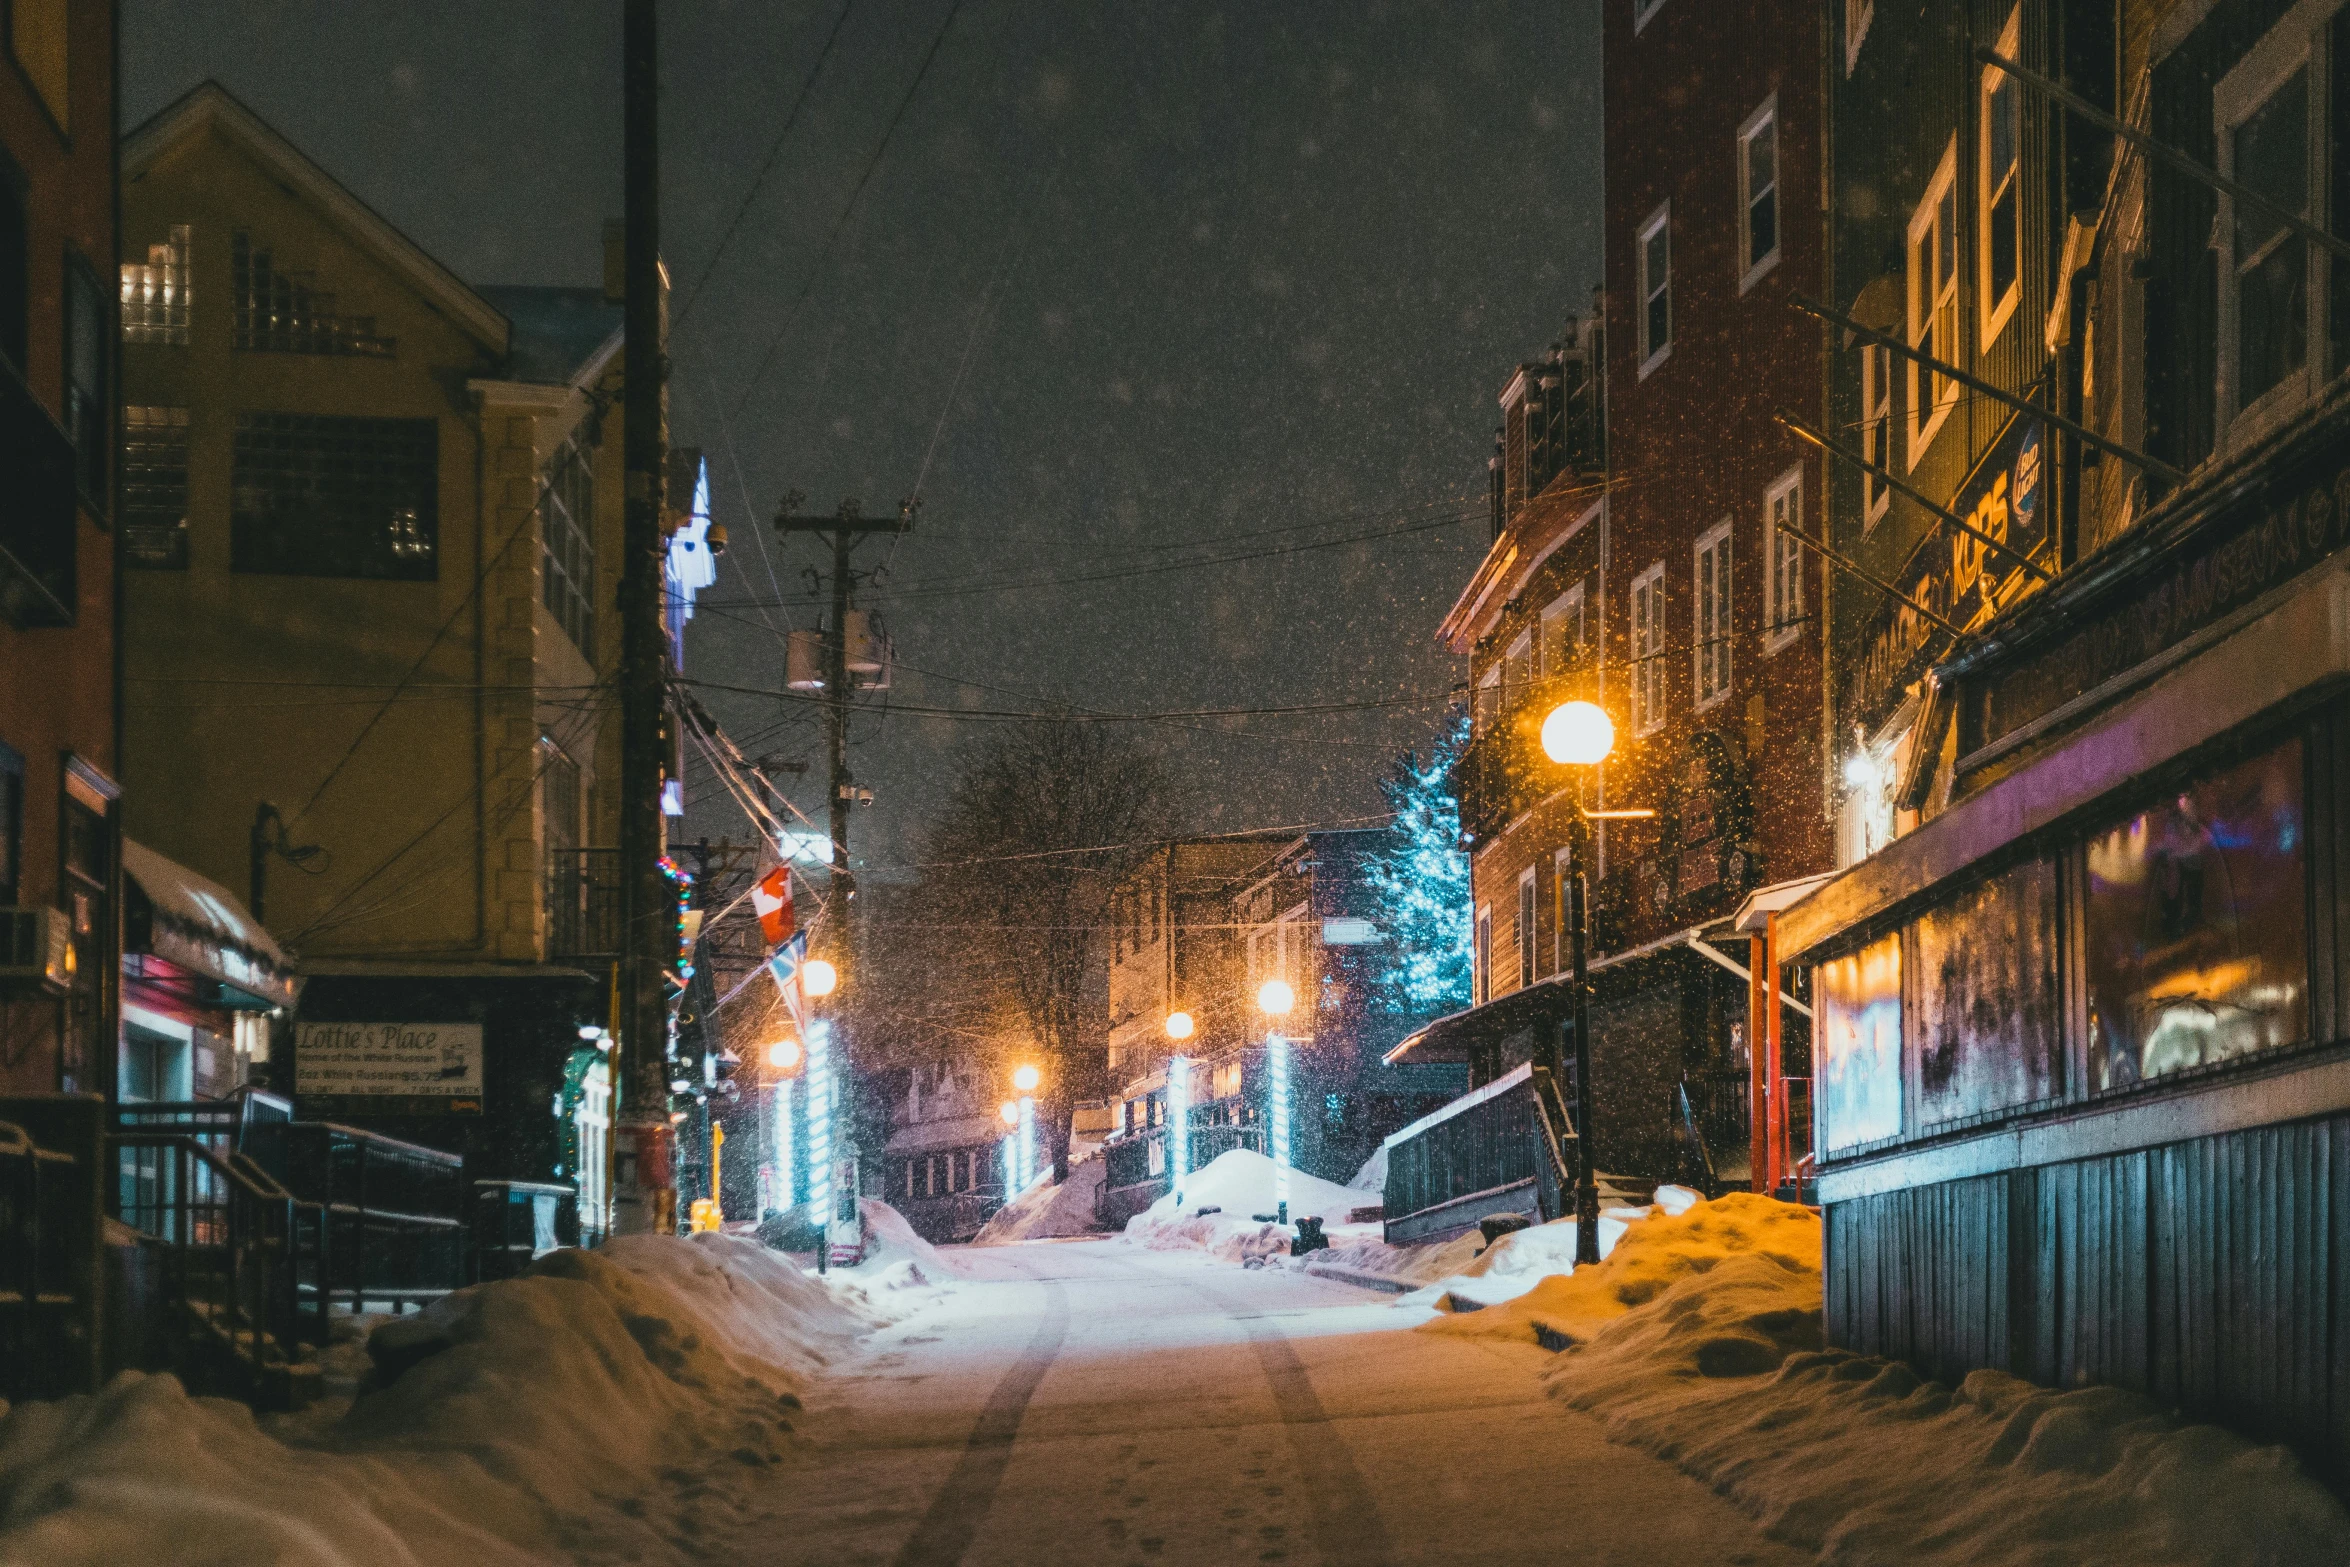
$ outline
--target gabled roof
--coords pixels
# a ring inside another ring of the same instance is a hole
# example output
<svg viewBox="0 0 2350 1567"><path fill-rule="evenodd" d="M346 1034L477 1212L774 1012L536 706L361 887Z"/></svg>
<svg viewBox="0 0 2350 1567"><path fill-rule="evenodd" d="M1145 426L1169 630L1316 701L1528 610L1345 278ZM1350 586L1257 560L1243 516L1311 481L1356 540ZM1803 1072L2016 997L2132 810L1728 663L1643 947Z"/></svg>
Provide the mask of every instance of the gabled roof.
<svg viewBox="0 0 2350 1567"><path fill-rule="evenodd" d="M601 287L578 287L484 284L477 291L509 320L513 330L501 378L521 383L566 386L593 380L622 344L623 307L607 301Z"/></svg>
<svg viewBox="0 0 2350 1567"><path fill-rule="evenodd" d="M506 317L485 298L388 222L216 82L207 80L149 119L122 142L119 157L126 178L145 170L170 151L209 131L219 133L275 175L286 188L308 201L354 242L372 251L406 279L434 307L500 357L507 353L511 332Z"/></svg>

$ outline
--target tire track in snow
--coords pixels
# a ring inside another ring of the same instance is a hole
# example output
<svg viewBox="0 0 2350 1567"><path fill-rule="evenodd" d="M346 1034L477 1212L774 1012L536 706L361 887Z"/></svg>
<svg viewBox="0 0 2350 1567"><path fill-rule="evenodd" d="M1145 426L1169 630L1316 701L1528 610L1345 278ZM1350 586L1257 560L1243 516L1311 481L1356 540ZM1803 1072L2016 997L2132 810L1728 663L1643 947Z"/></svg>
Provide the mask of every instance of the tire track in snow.
<svg viewBox="0 0 2350 1567"><path fill-rule="evenodd" d="M960 1562L992 1508L1011 1458L1013 1446L1028 1404L1061 1349L1070 1320L1068 1292L1056 1278L1039 1279L1045 1292L1045 1313L1025 1350L997 1383L944 1486L895 1559L896 1567L950 1567Z"/></svg>
<svg viewBox="0 0 2350 1567"><path fill-rule="evenodd" d="M1305 1484L1316 1548L1324 1562L1349 1567L1383 1567L1389 1560L1389 1543L1372 1493L1343 1438L1331 1426L1330 1419L1293 1344L1278 1326L1264 1319L1260 1303L1240 1301L1176 1275L1170 1279L1198 1293L1244 1329L1268 1383ZM1118 1264L1165 1279L1171 1277L1145 1266L1116 1258Z"/></svg>

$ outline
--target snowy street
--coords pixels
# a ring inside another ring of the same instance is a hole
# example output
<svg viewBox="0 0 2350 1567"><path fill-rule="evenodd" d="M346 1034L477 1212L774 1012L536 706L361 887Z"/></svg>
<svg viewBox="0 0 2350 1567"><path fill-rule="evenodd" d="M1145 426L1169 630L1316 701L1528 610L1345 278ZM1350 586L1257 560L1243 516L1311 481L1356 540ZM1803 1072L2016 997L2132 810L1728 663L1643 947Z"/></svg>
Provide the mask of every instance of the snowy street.
<svg viewBox="0 0 2350 1567"><path fill-rule="evenodd" d="M766 1540L744 1537L746 1561L865 1563L1521 1563L1566 1551L1587 1563L1778 1563L1809 1559L1762 1537L1742 1514L1670 1465L1605 1440L1599 1422L1543 1396L1536 1374L1552 1358L1537 1349L1408 1332L1427 1315L1366 1290L1280 1271L1239 1269L1201 1257L1096 1240L961 1251L953 1259L969 1280L942 1304L870 1339L863 1354L816 1382L807 1399L814 1447L774 1474L780 1506Z"/></svg>

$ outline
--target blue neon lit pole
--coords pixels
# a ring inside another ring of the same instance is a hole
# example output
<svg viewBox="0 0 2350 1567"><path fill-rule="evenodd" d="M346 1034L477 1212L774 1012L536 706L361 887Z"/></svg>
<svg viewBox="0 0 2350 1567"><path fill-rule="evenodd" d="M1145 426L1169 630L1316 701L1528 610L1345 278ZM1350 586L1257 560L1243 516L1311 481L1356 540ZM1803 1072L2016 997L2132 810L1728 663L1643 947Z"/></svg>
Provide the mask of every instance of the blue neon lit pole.
<svg viewBox="0 0 2350 1567"><path fill-rule="evenodd" d="M1183 1188L1189 1172L1188 1121L1190 1105L1190 1059L1179 1054L1169 1060L1166 1093L1167 1121L1167 1158L1170 1175L1170 1188L1180 1208L1183 1198Z"/></svg>
<svg viewBox="0 0 2350 1567"><path fill-rule="evenodd" d="M776 1082L774 1096L775 1129L774 1133L775 1165L779 1173L780 1191L776 1193L775 1207L787 1216L796 1205L798 1187L793 1119L794 1079L784 1078Z"/></svg>
<svg viewBox="0 0 2350 1567"><path fill-rule="evenodd" d="M832 1076L829 1063L829 1023L819 1019L806 1030L807 1129L806 1133L810 1219L821 1228L829 1225L832 1196L830 1170L832 1155Z"/></svg>
<svg viewBox="0 0 2350 1567"><path fill-rule="evenodd" d="M1022 1095L1019 1101L1018 1130L1020 1177L1020 1190L1024 1193L1034 1182L1037 1176L1035 1153L1035 1101L1032 1095Z"/></svg>
<svg viewBox="0 0 2350 1567"><path fill-rule="evenodd" d="M1274 1192L1277 1205L1286 1205L1289 1195L1289 1179L1291 1160L1291 1092L1290 1077L1291 1055L1290 1040L1276 1032L1268 1037L1268 1112L1270 1154L1275 1164Z"/></svg>

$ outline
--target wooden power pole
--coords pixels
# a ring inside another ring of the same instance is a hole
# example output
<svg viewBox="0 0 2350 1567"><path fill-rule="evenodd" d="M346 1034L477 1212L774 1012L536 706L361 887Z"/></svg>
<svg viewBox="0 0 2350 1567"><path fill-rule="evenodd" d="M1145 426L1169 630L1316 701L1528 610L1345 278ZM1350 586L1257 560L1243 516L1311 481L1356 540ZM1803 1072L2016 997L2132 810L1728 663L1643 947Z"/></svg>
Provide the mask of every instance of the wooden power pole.
<svg viewBox="0 0 2350 1567"><path fill-rule="evenodd" d="M659 864L662 849L663 718L666 701L663 516L667 433L666 309L660 272L657 21L655 0L624 0L624 518L620 582L621 848L624 920L619 961L619 1024L624 1066L623 1101L628 1122L667 1124L665 976L675 963L674 900ZM647 1192L672 1185L670 1171L643 1168L655 1140L638 1138L635 1183Z"/></svg>

